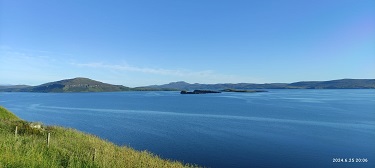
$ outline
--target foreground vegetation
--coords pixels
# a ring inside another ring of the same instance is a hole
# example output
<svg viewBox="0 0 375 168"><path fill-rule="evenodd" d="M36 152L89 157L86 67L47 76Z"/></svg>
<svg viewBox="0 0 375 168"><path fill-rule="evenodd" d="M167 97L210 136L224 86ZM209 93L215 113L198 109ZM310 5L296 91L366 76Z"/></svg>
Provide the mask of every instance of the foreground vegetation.
<svg viewBox="0 0 375 168"><path fill-rule="evenodd" d="M112 143L102 140L95 136L86 134L73 129L69 129L53 126L41 126L40 129L38 124L28 122L21 120L11 112L0 106L0 168L5 167L46 167L50 168L57 167L122 167L193 167L192 165L188 165L175 161L164 160L146 151L137 151L127 147L121 147L117 146ZM51 136L49 146L47 146L47 136L49 132ZM15 134L15 129L17 125L17 137Z"/></svg>

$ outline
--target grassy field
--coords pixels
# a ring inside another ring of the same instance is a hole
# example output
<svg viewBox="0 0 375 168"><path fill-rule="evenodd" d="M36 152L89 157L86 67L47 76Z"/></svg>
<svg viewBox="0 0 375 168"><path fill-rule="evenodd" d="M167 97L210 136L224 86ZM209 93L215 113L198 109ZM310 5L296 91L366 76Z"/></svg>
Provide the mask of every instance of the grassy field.
<svg viewBox="0 0 375 168"><path fill-rule="evenodd" d="M26 121L22 120L4 108L0 106L0 168L38 167L54 168L61 167L106 167L110 168L119 167L119 168L128 167L197 167L194 165L184 164L180 162L165 160L146 151L137 151L128 147L123 147L117 146L110 142L101 139L95 136L83 133L76 130L53 126L41 126L41 128L37 128L38 126ZM50 143L47 147L47 136L50 132ZM15 134L15 129L17 125L17 137Z"/></svg>

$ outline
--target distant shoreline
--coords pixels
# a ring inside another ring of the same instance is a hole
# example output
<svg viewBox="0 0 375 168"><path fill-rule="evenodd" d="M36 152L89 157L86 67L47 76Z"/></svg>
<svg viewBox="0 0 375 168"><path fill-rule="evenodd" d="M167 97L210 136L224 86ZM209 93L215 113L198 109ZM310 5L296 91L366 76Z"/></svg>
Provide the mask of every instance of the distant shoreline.
<svg viewBox="0 0 375 168"><path fill-rule="evenodd" d="M197 84L199 83L192 84L181 81L162 85L154 85L139 87L128 87L121 85L114 85L93 80L92 79L79 77L79 78L68 79L52 82L51 82L36 86L20 85L0 85L0 92L35 92L48 93L50 92L55 93L78 92L108 92L131 91L175 91L198 90L205 90L229 92L260 92L256 90L273 89L375 89L375 79L345 79L326 81L309 81L290 83L276 83L260 84L244 83L230 84L232 83L224 84Z"/></svg>

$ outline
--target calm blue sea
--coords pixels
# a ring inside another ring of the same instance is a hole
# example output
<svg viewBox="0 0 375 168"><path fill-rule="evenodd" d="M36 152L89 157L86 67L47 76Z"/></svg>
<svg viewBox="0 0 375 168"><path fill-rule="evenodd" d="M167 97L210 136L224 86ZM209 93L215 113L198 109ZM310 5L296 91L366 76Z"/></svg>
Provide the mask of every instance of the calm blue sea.
<svg viewBox="0 0 375 168"><path fill-rule="evenodd" d="M104 93L0 93L0 104L10 110L23 119L31 121L38 121L50 125L59 125L73 128L99 136L116 144L129 146L138 150L148 150L162 157L209 167L375 167L375 90L270 90L265 93L230 93L195 95L181 95L177 92L126 92ZM334 163L333 159L367 159L368 163Z"/></svg>

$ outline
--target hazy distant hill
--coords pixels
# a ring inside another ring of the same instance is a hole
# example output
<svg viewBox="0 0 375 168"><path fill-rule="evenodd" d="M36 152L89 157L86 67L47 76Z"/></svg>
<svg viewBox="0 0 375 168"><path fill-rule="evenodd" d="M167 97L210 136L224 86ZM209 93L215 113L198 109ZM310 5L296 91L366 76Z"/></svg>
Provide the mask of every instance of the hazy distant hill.
<svg viewBox="0 0 375 168"><path fill-rule="evenodd" d="M0 91L13 91L20 90L24 88L31 87L27 85L0 85Z"/></svg>
<svg viewBox="0 0 375 168"><path fill-rule="evenodd" d="M28 92L107 92L122 91L126 91L130 90L130 88L120 85L113 85L101 82L86 78L75 78L71 79L66 79L64 80L47 83L41 85L24 88L17 90L13 90L15 91Z"/></svg>
<svg viewBox="0 0 375 168"><path fill-rule="evenodd" d="M301 88L314 89L371 89L375 88L375 79L343 79L339 80L324 81L320 82L318 81L302 82L298 82L289 84L288 86L293 87Z"/></svg>
<svg viewBox="0 0 375 168"><path fill-rule="evenodd" d="M174 82L167 84L161 85L157 85L145 86L149 88L166 89L177 89L184 90L207 89L213 90L230 89L375 89L375 79L340 79L342 80L320 81L311 81L291 83L290 84L286 83L280 83L258 84L247 83L229 84L197 84L199 83L191 84L182 81L178 82Z"/></svg>
<svg viewBox="0 0 375 168"><path fill-rule="evenodd" d="M169 89L174 88L172 89L187 90L194 90L201 89L214 90L233 89L285 89L288 84L281 83L265 84L261 84L243 83L233 84L229 83L223 84L198 84L200 83L191 84L181 81L177 82L173 82L168 84L147 86L146 87L162 89Z"/></svg>
<svg viewBox="0 0 375 168"><path fill-rule="evenodd" d="M140 87L131 88L120 85L115 85L104 83L86 78L75 78L71 79L67 79L48 83L36 86L18 85L0 85L0 91L5 92L104 92L127 91L170 91L193 90L212 90L235 89L243 90L256 89L375 89L375 79L346 79L326 81L307 81L291 83L274 83L264 84L242 83L233 84L229 83L225 84L201 84L197 83L193 84L181 81L162 85L155 85Z"/></svg>

